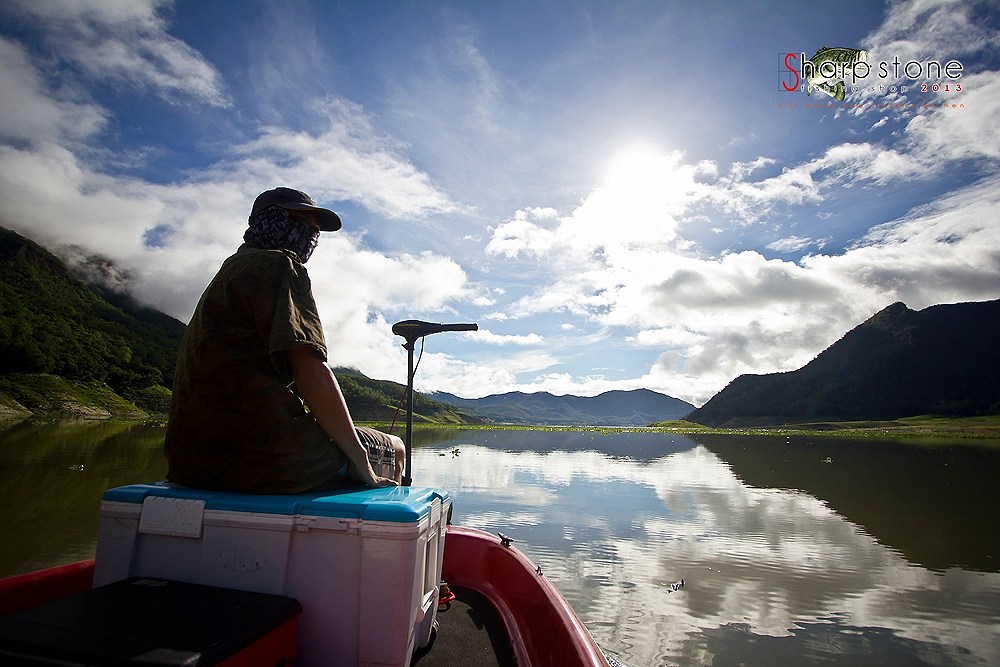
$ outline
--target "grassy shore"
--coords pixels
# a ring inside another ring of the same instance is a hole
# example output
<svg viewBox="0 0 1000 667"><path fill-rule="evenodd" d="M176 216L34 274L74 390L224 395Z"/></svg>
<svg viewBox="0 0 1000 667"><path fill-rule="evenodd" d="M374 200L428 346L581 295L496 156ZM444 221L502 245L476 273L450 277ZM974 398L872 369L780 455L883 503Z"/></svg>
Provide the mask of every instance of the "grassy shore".
<svg viewBox="0 0 1000 667"><path fill-rule="evenodd" d="M477 425L421 421L413 423L416 429L444 428L498 430L576 430L605 432L652 431L681 434L758 435L788 436L797 435L906 440L923 444L954 443L957 439L1000 448L1000 415L973 417L951 417L924 415L887 421L816 422L733 428L713 428L682 420L660 422L637 428L596 426L572 427L491 424ZM0 419L33 417L49 419L68 418L108 418L145 421L155 419L164 419L169 405L169 391L162 388L149 389L126 400L99 383L74 383L52 375L14 375L0 376ZM396 433L403 431L403 415L393 428ZM370 423L376 427L388 428L388 423Z"/></svg>
<svg viewBox="0 0 1000 667"><path fill-rule="evenodd" d="M641 427L508 425L499 424L471 425L414 424L414 429L440 428L498 430L552 431L558 430L613 432L650 431L679 434L798 436L843 437L863 439L892 439L918 442L929 445L953 443L957 440L1000 448L1000 415L973 417L947 417L926 415L885 421L819 422L740 428L713 428L682 420L660 422ZM374 428L387 428L389 424L371 423ZM398 423L394 432L400 433Z"/></svg>
<svg viewBox="0 0 1000 667"><path fill-rule="evenodd" d="M680 433L691 433L789 435L829 436L880 439L939 439L952 441L956 439L995 440L1000 446L1000 415L969 417L951 417L931 415L924 415L892 420L874 421L816 422L777 425L768 427L724 428L715 429L684 421L656 423L653 427Z"/></svg>

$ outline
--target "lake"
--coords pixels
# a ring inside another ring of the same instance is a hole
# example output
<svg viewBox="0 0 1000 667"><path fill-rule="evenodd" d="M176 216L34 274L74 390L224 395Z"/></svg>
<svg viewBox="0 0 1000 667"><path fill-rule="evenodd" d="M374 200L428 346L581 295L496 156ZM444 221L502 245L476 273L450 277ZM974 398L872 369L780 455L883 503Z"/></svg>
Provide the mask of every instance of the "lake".
<svg viewBox="0 0 1000 667"><path fill-rule="evenodd" d="M812 437L674 435L648 432L416 429L413 484L448 489L455 505L455 523L509 535L568 599L602 647L629 666L700 665L991 665L1000 663L1000 524L994 509L1000 504L1000 451L960 444L926 447L893 442ZM162 426L97 422L0 424L0 576L93 556L99 500L105 487L163 479ZM684 588L671 589L683 577Z"/></svg>

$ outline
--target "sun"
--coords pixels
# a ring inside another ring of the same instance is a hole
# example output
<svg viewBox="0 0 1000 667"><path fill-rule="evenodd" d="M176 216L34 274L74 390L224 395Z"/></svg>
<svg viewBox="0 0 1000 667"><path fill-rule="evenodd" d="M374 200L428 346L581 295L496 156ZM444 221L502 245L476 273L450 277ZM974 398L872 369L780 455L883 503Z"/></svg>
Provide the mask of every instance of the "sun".
<svg viewBox="0 0 1000 667"><path fill-rule="evenodd" d="M606 187L613 190L640 190L653 187L661 177L666 162L669 158L669 154L654 145L645 143L635 143L622 148L615 153L606 166L603 182Z"/></svg>
<svg viewBox="0 0 1000 667"><path fill-rule="evenodd" d="M682 152L647 143L634 143L619 149L607 162L601 186L593 194L593 199L603 204L603 213L616 221L616 232L629 243L671 240L675 236L678 218L699 195L702 185L697 182L698 165L686 164Z"/></svg>

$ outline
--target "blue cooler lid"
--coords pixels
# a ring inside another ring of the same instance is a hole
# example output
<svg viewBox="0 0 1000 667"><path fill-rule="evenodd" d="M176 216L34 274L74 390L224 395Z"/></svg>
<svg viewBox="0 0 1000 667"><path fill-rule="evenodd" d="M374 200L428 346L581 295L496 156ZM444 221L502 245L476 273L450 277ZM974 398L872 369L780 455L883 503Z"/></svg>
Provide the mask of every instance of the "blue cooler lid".
<svg viewBox="0 0 1000 667"><path fill-rule="evenodd" d="M348 518L361 520L406 523L416 523L429 513L432 502L437 497L443 504L449 497L448 492L438 489L419 487L350 488L336 491L311 492L291 495L269 495L226 492L184 487L168 483L137 484L109 489L103 494L103 500L139 504L148 496L200 500L205 501L205 509L242 512Z"/></svg>

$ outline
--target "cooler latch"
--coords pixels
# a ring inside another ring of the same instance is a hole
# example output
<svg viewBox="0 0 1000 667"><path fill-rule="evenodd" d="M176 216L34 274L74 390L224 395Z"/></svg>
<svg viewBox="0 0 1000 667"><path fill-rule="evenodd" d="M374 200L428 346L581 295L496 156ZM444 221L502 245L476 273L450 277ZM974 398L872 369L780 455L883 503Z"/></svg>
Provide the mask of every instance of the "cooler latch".
<svg viewBox="0 0 1000 667"><path fill-rule="evenodd" d="M202 538L202 526L205 504L203 500L150 496L144 499L138 528L139 533L144 534L161 535L194 538Z"/></svg>
<svg viewBox="0 0 1000 667"><path fill-rule="evenodd" d="M320 530L351 535L357 535L361 533L360 521L355 519L346 519L326 517L321 517L297 515L295 519L294 529L299 532L308 532L311 530Z"/></svg>

